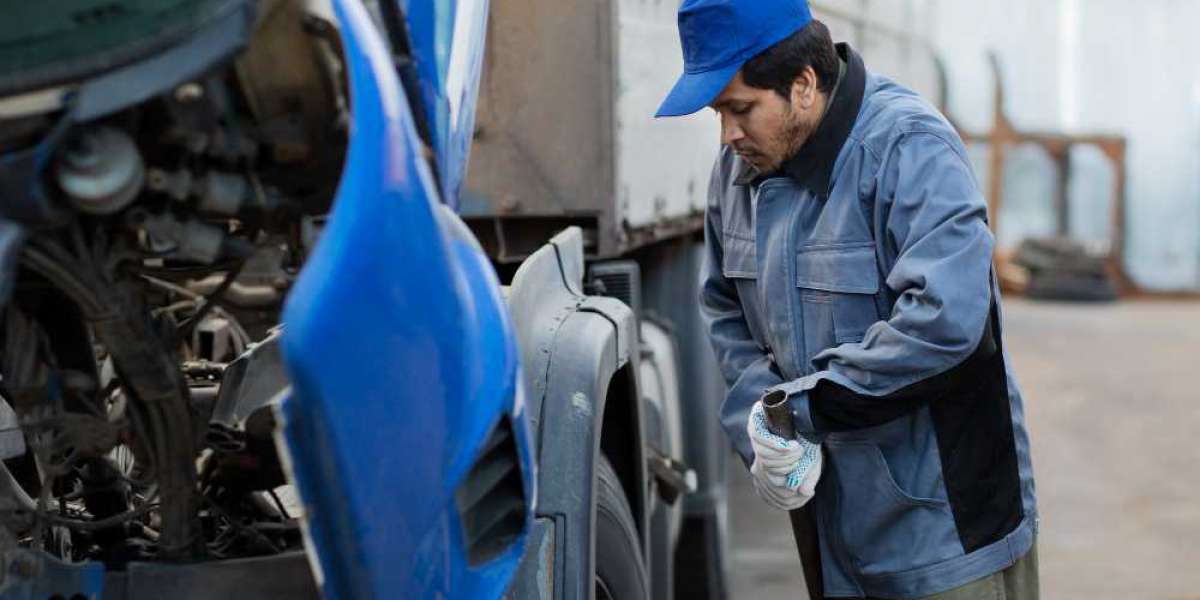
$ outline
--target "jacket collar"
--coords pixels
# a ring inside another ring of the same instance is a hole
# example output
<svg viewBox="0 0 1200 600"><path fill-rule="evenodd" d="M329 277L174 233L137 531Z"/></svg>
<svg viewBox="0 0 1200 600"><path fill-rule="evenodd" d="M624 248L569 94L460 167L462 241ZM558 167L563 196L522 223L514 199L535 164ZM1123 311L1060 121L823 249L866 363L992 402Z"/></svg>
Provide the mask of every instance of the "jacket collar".
<svg viewBox="0 0 1200 600"><path fill-rule="evenodd" d="M829 190L834 164L855 123L863 101L866 79L866 68L861 58L847 43L839 43L835 48L846 66L845 73L838 81L827 109L818 127L797 153L783 162L779 171L821 197L826 196ZM734 182L740 185L761 183L763 178L746 162L740 161L743 166Z"/></svg>

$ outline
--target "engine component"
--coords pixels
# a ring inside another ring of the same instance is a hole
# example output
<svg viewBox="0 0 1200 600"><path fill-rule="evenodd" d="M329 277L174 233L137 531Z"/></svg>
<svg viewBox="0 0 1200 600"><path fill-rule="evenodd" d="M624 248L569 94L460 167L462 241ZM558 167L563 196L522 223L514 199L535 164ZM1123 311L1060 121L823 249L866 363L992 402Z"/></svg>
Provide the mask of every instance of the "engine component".
<svg viewBox="0 0 1200 600"><path fill-rule="evenodd" d="M176 201L184 201L195 198L197 202L196 207L203 213L219 216L236 216L250 203L252 196L252 184L242 175L217 171L210 171L197 179L187 170L172 172L159 169L149 169L147 177L147 188L153 191L165 193Z"/></svg>
<svg viewBox="0 0 1200 600"><path fill-rule="evenodd" d="M182 375L154 322L146 318L138 299L131 296L127 287L107 284L91 252L103 251L102 247L78 248L89 255L74 255L51 239L33 239L27 244L23 256L24 265L38 273L69 296L90 324L96 341L108 351L132 402L128 410L135 431L147 433L138 436L135 450L146 457L155 475L161 524L158 556L165 559L187 559L198 555L203 541L198 535L198 498L194 492L196 478L192 415L185 394L186 386ZM73 438L81 440L81 431L107 433L106 419L101 418L76 432ZM73 527L101 528L100 521L91 521L84 525L73 523ZM138 510L149 511L154 504L146 504ZM126 514L120 516L123 521L136 515Z"/></svg>
<svg viewBox="0 0 1200 600"><path fill-rule="evenodd" d="M247 284L237 281L232 282L221 295L221 300L239 308L264 308L279 305L288 282L284 280L281 285L257 285ZM200 294L212 294L223 282L225 276L217 274L189 283L188 288Z"/></svg>
<svg viewBox="0 0 1200 600"><path fill-rule="evenodd" d="M55 173L57 183L74 207L83 212L101 215L114 213L126 207L134 200L141 189L144 179L144 168L141 156L131 137L122 130L109 126L88 127L68 140L57 159Z"/></svg>
<svg viewBox="0 0 1200 600"><path fill-rule="evenodd" d="M225 487L240 490L270 490L286 483L274 438L276 428L275 409L288 388L289 382L283 366L279 344L282 328L275 328L262 342L253 345L226 368L208 426L206 441L215 452L204 471L207 480Z"/></svg>
<svg viewBox="0 0 1200 600"><path fill-rule="evenodd" d="M215 447L226 450L236 450L242 446L247 421L254 412L277 401L288 385L288 379L283 367L279 344L282 328L277 328L261 342L254 345L226 368L216 404L209 423L208 442Z"/></svg>
<svg viewBox="0 0 1200 600"><path fill-rule="evenodd" d="M198 208L202 211L208 213L233 216L240 212L250 194L250 185L246 178L233 174L212 171L200 180L198 195L199 201Z"/></svg>
<svg viewBox="0 0 1200 600"><path fill-rule="evenodd" d="M184 201L192 194L192 174L186 170L181 170L173 172L156 168L150 168L147 172L146 188L151 191L163 193L178 201Z"/></svg>
<svg viewBox="0 0 1200 600"><path fill-rule="evenodd" d="M61 88L0 101L0 306L0 364L4 387L0 402L0 597L92 597L103 591L124 597L179 596L169 579L251 556L282 553L302 547L298 510L278 500L276 490L287 483L275 442L275 410L288 384L278 349L278 311L337 188L346 146L344 80L340 40L332 28L319 29L307 1L216 0L212 2L177 2L180 18L141 23L153 29L176 22L188 35L143 55L89 52L88 61L104 53L104 70L64 78ZM92 15L79 28L89 32L155 16L156 10ZM141 35L138 27L119 32L131 43L176 36ZM252 39L252 58L233 58ZM146 592L152 578L171 593ZM211 443L213 431L230 434L225 444ZM114 574L131 587L111 589ZM215 593L206 588L192 590L197 597Z"/></svg>
<svg viewBox="0 0 1200 600"><path fill-rule="evenodd" d="M197 350L199 359L221 364L241 350L239 341L229 320L216 316L209 316L200 322L193 331L193 347Z"/></svg>
<svg viewBox="0 0 1200 600"><path fill-rule="evenodd" d="M222 302L235 307L259 309L277 306L282 300L285 292L291 284L293 276L283 268L287 252L286 246L270 244L260 246L247 260L235 280L226 285L220 296ZM202 278L188 281L185 286L190 292L202 296L213 295L225 282L225 276L219 273Z"/></svg>
<svg viewBox="0 0 1200 600"><path fill-rule="evenodd" d="M184 260L189 260L205 264L213 264L221 255L221 246L226 234L220 228L194 220L180 221L167 214L150 215L143 223L150 237L151 249L169 251L172 257Z"/></svg>
<svg viewBox="0 0 1200 600"><path fill-rule="evenodd" d="M272 490L287 483L278 451L275 445L274 437L278 426L273 406L262 406L251 413L237 433L237 439L223 444L213 444L214 453L205 464L202 474L205 481L230 489L243 492Z"/></svg>
<svg viewBox="0 0 1200 600"><path fill-rule="evenodd" d="M253 251L249 243L231 237L220 227L208 224L196 219L180 220L168 213L151 213L142 209L130 212L129 223L135 226L143 227L147 234L147 242L152 251L161 252L174 259L189 261L205 264L212 264L222 257L245 257Z"/></svg>
<svg viewBox="0 0 1200 600"><path fill-rule="evenodd" d="M83 495L86 507L96 519L102 519L119 514L129 509L130 485L119 468L106 457L88 460L78 468L79 477L85 491Z"/></svg>
<svg viewBox="0 0 1200 600"><path fill-rule="evenodd" d="M19 426L19 422L16 414L5 398L0 397L0 460L14 458L25 454L26 450L25 441Z"/></svg>
<svg viewBox="0 0 1200 600"><path fill-rule="evenodd" d="M311 13L313 3L289 2L263 2L256 29L254 42L236 61L236 70L250 110L259 124L259 135L265 150L276 162L287 164L301 164L323 153L336 120L329 117L338 114L337 90L327 84L326 64L319 60L319 37L311 34L300 24L320 19ZM285 60L288 68L277 68ZM294 60L308 56L311 60Z"/></svg>

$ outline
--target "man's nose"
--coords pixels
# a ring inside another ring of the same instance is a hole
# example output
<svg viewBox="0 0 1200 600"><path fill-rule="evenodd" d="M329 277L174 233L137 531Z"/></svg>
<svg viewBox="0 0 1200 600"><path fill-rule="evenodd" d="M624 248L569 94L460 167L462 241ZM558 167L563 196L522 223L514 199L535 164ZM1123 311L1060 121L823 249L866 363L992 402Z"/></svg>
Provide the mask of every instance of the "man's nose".
<svg viewBox="0 0 1200 600"><path fill-rule="evenodd" d="M722 115L721 120L721 143L727 145L731 145L745 137L743 130L735 121Z"/></svg>

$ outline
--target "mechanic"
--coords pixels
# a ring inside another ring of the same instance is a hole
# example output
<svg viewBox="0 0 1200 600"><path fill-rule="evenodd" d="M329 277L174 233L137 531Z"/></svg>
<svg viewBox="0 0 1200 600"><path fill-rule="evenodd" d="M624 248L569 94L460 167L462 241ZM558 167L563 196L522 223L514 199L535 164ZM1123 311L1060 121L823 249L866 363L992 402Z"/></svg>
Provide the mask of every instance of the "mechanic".
<svg viewBox="0 0 1200 600"><path fill-rule="evenodd" d="M805 0L685 0L677 17L686 68L656 116L681 116L710 107L720 120L722 147L711 178L706 215L706 264L702 273L700 307L729 390L720 412L724 429L750 469L760 498L782 510L806 509L815 527L825 597L1037 599L1035 485L1021 397L1002 346L998 287L992 269L993 241L982 196L961 140L947 120L913 92L865 68L862 58L846 44L833 44L827 26L813 19ZM790 401L797 441L774 436L764 426L761 399L771 392Z"/></svg>

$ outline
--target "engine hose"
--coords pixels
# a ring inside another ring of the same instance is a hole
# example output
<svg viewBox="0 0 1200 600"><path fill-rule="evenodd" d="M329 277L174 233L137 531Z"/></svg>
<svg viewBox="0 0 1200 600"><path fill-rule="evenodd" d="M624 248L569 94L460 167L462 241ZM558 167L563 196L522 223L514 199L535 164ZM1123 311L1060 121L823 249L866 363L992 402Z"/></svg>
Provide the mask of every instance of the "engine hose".
<svg viewBox="0 0 1200 600"><path fill-rule="evenodd" d="M0 460L0 486L7 486L11 497L19 504L21 508L31 512L38 512L37 502L33 499L12 474L2 460Z"/></svg>
<svg viewBox="0 0 1200 600"><path fill-rule="evenodd" d="M184 322L180 324L179 328L181 335L186 336L190 334L196 325L201 322L206 315L218 304L220 298L236 279L246 264L246 260L243 260L227 273L224 278L214 291L204 300L204 302L195 313Z"/></svg>
<svg viewBox="0 0 1200 600"><path fill-rule="evenodd" d="M32 242L23 253L23 264L47 279L80 306L96 337L110 353L115 369L125 385L130 404L129 415L139 439L151 460L153 472L159 486L159 510L162 520L158 557L169 560L187 560L199 557L203 547L198 519L199 498L196 492L195 440L186 384L173 356L158 334L136 297L92 271L92 263L85 257L67 261L66 251L50 243Z"/></svg>
<svg viewBox="0 0 1200 600"><path fill-rule="evenodd" d="M21 261L32 270L39 273L65 293L80 307L84 314L92 318L104 312L105 308L97 302L96 298L79 278L59 262L38 248L31 245L25 248Z"/></svg>

